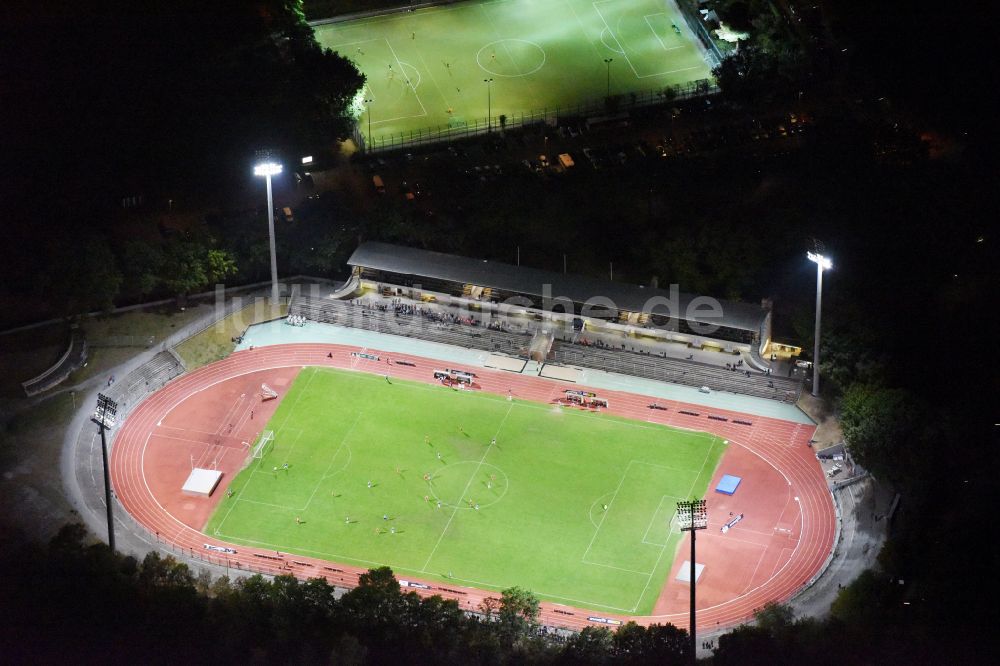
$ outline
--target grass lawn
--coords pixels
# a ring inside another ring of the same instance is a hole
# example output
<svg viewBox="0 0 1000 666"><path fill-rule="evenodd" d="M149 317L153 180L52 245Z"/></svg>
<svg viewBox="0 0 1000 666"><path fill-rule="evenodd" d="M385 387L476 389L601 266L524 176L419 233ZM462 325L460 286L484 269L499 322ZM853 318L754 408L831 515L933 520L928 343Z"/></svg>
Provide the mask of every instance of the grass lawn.
<svg viewBox="0 0 1000 666"><path fill-rule="evenodd" d="M232 481L233 497L224 498L204 530L225 540L364 566L388 565L401 574L496 590L519 584L548 600L607 611L649 613L668 573L681 536L673 522L677 500L702 496L724 450L723 441L711 435L523 401L508 402L504 397L401 381L364 373L307 368L301 372L267 427L276 434L273 448L260 460L254 460Z"/></svg>
<svg viewBox="0 0 1000 666"><path fill-rule="evenodd" d="M567 108L588 100L604 98L609 88L612 95L654 90L712 77L701 50L674 3L659 0L472 0L458 4L318 26L314 30L319 43L353 60L368 79L363 98L370 99L371 131L377 145L391 137L430 127L461 127L485 121L489 111L494 124L502 113L510 118L545 109ZM368 117L361 117L362 132L368 134ZM493 78L489 96L484 79Z"/></svg>
<svg viewBox="0 0 1000 666"><path fill-rule="evenodd" d="M226 357L235 349L233 338L242 334L249 325L285 316L288 309L287 303L272 307L263 299L257 299L251 304L217 322L203 331L183 341L174 348L184 362L187 369L191 370Z"/></svg>
<svg viewBox="0 0 1000 666"><path fill-rule="evenodd" d="M21 383L36 376L55 364L66 350L70 339L69 327L63 322L57 323L0 336L0 401L9 398L15 399L25 397Z"/></svg>

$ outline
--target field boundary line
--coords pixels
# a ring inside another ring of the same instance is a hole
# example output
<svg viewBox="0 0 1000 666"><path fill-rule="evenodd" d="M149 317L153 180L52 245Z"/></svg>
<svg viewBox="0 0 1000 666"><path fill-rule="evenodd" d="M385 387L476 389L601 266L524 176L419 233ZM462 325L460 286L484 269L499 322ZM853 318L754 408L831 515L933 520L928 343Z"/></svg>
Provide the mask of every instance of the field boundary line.
<svg viewBox="0 0 1000 666"><path fill-rule="evenodd" d="M682 469L645 461L637 459L632 460L637 464L646 465L646 466L669 470L673 472L695 473L700 474L700 470L690 469ZM710 445L709 451L710 453L712 447Z"/></svg>
<svg viewBox="0 0 1000 666"><path fill-rule="evenodd" d="M371 42L378 41L378 37L375 38L373 38L344 43L343 43L327 47L325 47L336 52L340 52L337 50L343 47L348 47L353 46L357 44L363 44Z"/></svg>
<svg viewBox="0 0 1000 666"><path fill-rule="evenodd" d="M643 576L649 576L653 572L648 572L635 570L619 567L612 565L589 561L587 560L581 560L582 563L593 566L597 566L611 569L628 573L631 573Z"/></svg>
<svg viewBox="0 0 1000 666"><path fill-rule="evenodd" d="M654 576L660 564L663 555L667 548L667 544L663 544L653 568L648 577L647 582L643 589L640 593L633 607L629 612L636 612L642 600L645 595Z"/></svg>
<svg viewBox="0 0 1000 666"><path fill-rule="evenodd" d="M277 504L242 498L236 498L236 503L242 502L252 504L270 507L294 512L301 510L296 507Z"/></svg>
<svg viewBox="0 0 1000 666"><path fill-rule="evenodd" d="M306 384L296 397L295 401L291 406L288 413L283 420L281 425L274 428L275 431L281 430L289 420L294 412L302 396L307 390L317 374L315 366L311 366L311 372Z"/></svg>

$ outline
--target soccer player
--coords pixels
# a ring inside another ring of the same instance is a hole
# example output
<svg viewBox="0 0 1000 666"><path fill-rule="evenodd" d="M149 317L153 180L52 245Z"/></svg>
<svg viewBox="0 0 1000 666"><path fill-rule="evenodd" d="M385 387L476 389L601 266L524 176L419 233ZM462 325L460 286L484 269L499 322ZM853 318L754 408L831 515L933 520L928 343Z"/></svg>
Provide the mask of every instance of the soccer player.
<svg viewBox="0 0 1000 666"><path fill-rule="evenodd" d="M607 504L603 504L603 510L606 512L608 510L608 506Z"/></svg>
<svg viewBox="0 0 1000 666"><path fill-rule="evenodd" d="M367 483L367 486L370 490L373 486L373 483L370 479Z"/></svg>
<svg viewBox="0 0 1000 666"><path fill-rule="evenodd" d="M388 520L388 516L387 514L383 514L383 520L386 521Z"/></svg>
<svg viewBox="0 0 1000 666"><path fill-rule="evenodd" d="M496 443L496 439L494 436L491 441L491 446L495 445Z"/></svg>
<svg viewBox="0 0 1000 666"><path fill-rule="evenodd" d="M301 521L300 517L295 517L295 520L296 524L301 524L302 521Z"/></svg>
<svg viewBox="0 0 1000 666"><path fill-rule="evenodd" d="M437 458L438 460L442 460L442 454L439 452L437 452Z"/></svg>

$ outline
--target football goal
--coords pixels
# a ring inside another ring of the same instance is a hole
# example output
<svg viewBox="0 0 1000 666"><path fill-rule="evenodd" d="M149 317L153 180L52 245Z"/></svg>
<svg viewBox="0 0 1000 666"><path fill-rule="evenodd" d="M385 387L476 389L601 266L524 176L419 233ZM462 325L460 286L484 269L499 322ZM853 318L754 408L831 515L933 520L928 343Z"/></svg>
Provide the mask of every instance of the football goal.
<svg viewBox="0 0 1000 666"><path fill-rule="evenodd" d="M272 430L266 430L261 433L259 438L253 447L252 452L252 458L257 459L262 459L273 448L274 434Z"/></svg>

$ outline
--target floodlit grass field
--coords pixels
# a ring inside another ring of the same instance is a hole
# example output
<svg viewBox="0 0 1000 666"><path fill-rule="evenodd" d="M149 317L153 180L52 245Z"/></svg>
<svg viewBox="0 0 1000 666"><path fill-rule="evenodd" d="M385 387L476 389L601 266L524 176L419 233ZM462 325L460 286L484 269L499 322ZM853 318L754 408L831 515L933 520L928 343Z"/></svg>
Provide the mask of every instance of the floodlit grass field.
<svg viewBox="0 0 1000 666"><path fill-rule="evenodd" d="M394 380L366 373L307 368L301 372L267 427L277 434L271 451L245 468L231 484L235 496L224 498L204 530L225 540L364 566L390 565L399 576L415 576L494 590L519 585L548 600L601 610L650 613L672 563L680 536L674 518L676 500L702 496L725 447L715 436L536 403L508 401L502 396Z"/></svg>
<svg viewBox="0 0 1000 666"><path fill-rule="evenodd" d="M606 95L608 80L606 59L610 58L610 87L612 94L646 91L711 77L709 66L675 4L668 0L472 0L459 4L319 26L314 29L319 43L353 60L368 79L365 97L371 100L371 131L376 140L433 126L461 126L485 120L489 105L494 124L501 113L513 118L529 112L570 106ZM368 134L368 118L361 117L361 131ZM493 78L490 106L486 78Z"/></svg>

